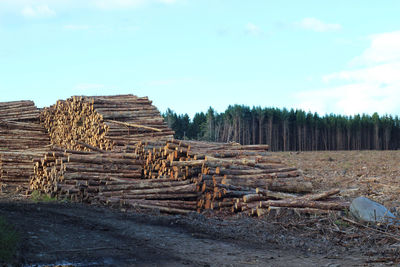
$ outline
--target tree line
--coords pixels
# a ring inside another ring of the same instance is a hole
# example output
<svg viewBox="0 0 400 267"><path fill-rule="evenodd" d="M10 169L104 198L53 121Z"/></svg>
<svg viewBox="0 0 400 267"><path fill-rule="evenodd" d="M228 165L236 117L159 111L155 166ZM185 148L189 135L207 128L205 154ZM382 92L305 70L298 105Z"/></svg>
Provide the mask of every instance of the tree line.
<svg viewBox="0 0 400 267"><path fill-rule="evenodd" d="M300 151L323 150L387 150L400 148L400 120L398 116L393 117L389 115L379 116L376 112L372 115L362 114L363 115L346 116L332 114L321 116L316 113L306 112L302 110L272 108L250 107L242 105L231 105L223 113L217 113L211 106L207 112L196 113L192 119L186 114L180 116L169 108L163 115L164 119L175 132L175 138L182 139L201 140L219 142L237 142L243 144L269 144L272 151Z"/></svg>

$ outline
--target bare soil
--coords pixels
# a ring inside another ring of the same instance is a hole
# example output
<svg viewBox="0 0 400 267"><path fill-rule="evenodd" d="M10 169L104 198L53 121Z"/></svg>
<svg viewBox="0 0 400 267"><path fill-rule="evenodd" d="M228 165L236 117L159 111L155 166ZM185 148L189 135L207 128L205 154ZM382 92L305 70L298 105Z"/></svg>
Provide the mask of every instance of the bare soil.
<svg viewBox="0 0 400 267"><path fill-rule="evenodd" d="M297 167L303 171L305 177L311 181L317 190L325 190L333 188L338 188L342 189L341 196L350 199L359 196L365 196L384 205L389 208L396 209L400 209L400 150L398 151L329 151L307 152L281 152L273 153L289 165Z"/></svg>
<svg viewBox="0 0 400 267"><path fill-rule="evenodd" d="M308 216L296 214L288 210L278 213L272 213L262 218L251 218L240 214L232 216L213 212L202 214L195 213L185 216L159 214L154 211L123 211L115 209L72 203L37 203L3 195L0 199L0 216L6 217L10 223L14 224L22 237L15 265L36 266L55 265L60 264L76 266L330 266L384 266L400 264L400 238L399 229L380 226L360 226L347 222L348 214L336 214L317 216ZM360 195L365 195L387 205L393 209L398 206L399 178L398 180L400 152L394 151L384 152L371 151L367 152L329 152L275 153L287 163L304 170L305 178L312 180L317 189L343 188L343 197L348 199Z"/></svg>

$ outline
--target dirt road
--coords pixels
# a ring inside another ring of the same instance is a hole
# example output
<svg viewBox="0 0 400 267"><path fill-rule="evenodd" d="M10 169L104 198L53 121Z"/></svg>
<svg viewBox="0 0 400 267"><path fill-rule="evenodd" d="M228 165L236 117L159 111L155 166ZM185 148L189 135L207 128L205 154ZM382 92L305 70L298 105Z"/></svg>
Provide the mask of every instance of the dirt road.
<svg viewBox="0 0 400 267"><path fill-rule="evenodd" d="M73 264L77 266L308 266L364 266L368 258L359 251L352 251L332 244L326 240L321 240L318 235L314 238L307 238L288 232L284 236L278 225L250 218L236 218L227 220L215 218L207 218L203 215L195 214L187 216L170 216L154 214L129 213L78 204L13 202L3 201L0 205L0 215L5 217L16 226L23 239L20 247L19 262L24 265L63 264Z"/></svg>

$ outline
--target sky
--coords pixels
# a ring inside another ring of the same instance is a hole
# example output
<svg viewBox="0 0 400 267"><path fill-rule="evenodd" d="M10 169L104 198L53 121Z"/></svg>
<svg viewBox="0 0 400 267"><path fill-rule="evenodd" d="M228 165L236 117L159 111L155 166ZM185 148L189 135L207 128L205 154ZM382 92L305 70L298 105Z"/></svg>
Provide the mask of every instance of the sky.
<svg viewBox="0 0 400 267"><path fill-rule="evenodd" d="M303 109L323 115L331 113L349 115L364 113L400 115L400 20L398 15L400 1L359 1L283 0L279 1L259 0L75 0L0 0L0 101L33 100L40 107L52 105L59 99L65 99L73 95L91 95L132 94L149 97L162 113L168 108L180 114L187 113L191 116L212 106L218 112L223 112L229 105L238 104L253 106Z"/></svg>

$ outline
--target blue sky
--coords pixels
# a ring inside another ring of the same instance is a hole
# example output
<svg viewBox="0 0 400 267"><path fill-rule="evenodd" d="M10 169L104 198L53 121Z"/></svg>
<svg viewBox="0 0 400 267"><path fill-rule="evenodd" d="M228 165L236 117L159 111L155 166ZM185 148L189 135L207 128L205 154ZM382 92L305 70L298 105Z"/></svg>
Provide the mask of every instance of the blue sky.
<svg viewBox="0 0 400 267"><path fill-rule="evenodd" d="M243 104L251 106L301 108L307 111L344 114L373 113L400 115L400 20L398 16L400 1L278 1L256 0L246 1L228 0L15 0L0 0L0 101L31 99L40 107L49 105L73 95L133 94L149 97L163 113L168 107L179 113L187 113L192 116L195 112L207 110L210 105L221 113L229 104Z"/></svg>

